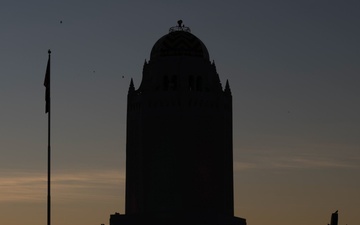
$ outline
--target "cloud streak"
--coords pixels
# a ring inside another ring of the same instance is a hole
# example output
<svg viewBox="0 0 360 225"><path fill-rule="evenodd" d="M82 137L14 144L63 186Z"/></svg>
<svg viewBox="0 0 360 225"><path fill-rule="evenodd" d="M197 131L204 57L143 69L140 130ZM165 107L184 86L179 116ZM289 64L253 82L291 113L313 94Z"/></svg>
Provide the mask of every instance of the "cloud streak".
<svg viewBox="0 0 360 225"><path fill-rule="evenodd" d="M121 193L119 191L124 186L125 180L125 176L124 172L113 170L105 170L101 171L82 171L58 173L53 173L51 186L52 198L53 198L63 201L70 201L82 199L92 200L97 199L105 200L115 197L120 197ZM38 172L21 172L23 171L11 172L0 172L0 202L41 202L46 201L47 189L47 181L46 174Z"/></svg>
<svg viewBox="0 0 360 225"><path fill-rule="evenodd" d="M278 157L279 156L260 155L250 157L246 160L242 161L234 161L234 171L241 171L255 169L359 169L359 165L358 159L353 158L349 159L346 158L338 159L327 157L322 157L308 154L292 156Z"/></svg>
<svg viewBox="0 0 360 225"><path fill-rule="evenodd" d="M315 157L313 158L301 156L296 156L294 157L284 158L272 163L272 167L281 168L307 169L320 169L324 168L326 169L330 169L334 168L335 169L355 168L359 167L355 165L348 161L343 161L327 158L323 158Z"/></svg>

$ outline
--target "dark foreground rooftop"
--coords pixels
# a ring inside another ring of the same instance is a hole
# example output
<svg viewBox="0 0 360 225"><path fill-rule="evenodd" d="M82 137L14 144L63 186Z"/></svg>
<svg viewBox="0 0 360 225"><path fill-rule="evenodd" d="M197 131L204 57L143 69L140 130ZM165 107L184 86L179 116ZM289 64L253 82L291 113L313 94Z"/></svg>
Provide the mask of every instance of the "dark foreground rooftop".
<svg viewBox="0 0 360 225"><path fill-rule="evenodd" d="M163 225L167 224L176 225L188 225L192 224L211 225L246 225L246 220L242 218L236 217L219 216L215 216L208 214L207 215L203 214L190 214L168 215L170 214L164 215L124 215L117 213L110 215L110 225L139 225L152 224Z"/></svg>

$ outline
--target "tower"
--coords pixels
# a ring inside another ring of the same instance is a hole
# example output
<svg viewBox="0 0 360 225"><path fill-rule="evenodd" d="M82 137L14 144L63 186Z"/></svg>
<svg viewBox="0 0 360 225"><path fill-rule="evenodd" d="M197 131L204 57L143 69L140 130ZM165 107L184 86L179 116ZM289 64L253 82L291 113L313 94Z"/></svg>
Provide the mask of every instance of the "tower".
<svg viewBox="0 0 360 225"><path fill-rule="evenodd" d="M113 224L140 224L151 221L158 224L247 224L244 219L234 217L233 188L232 127L232 97L229 83L222 87L214 62L210 62L208 50L201 40L192 34L189 28L184 26L180 20L177 26L170 28L169 33L160 38L154 45L151 51L150 60L144 62L142 80L140 86L136 89L132 79L128 93L126 161L126 192L125 215L113 215Z"/></svg>
<svg viewBox="0 0 360 225"><path fill-rule="evenodd" d="M338 225L338 209L336 212L332 213L331 217L331 221L330 225Z"/></svg>

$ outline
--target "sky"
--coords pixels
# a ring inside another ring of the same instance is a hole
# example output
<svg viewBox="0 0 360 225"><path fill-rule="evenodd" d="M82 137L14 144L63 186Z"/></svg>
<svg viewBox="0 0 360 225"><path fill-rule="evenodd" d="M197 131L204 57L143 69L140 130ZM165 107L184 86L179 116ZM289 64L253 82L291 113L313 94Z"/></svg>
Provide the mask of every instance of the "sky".
<svg viewBox="0 0 360 225"><path fill-rule="evenodd" d="M294 0L178 1L135 1L53 0L13 1L1 0L0 5L0 108L0 224L14 225L23 224L33 225L46 224L47 118L45 111L45 90L43 83L48 56L47 51L51 48L52 127L51 136L52 158L52 225L89 224L109 224L109 214L117 212L124 213L125 183L126 105L127 91L132 77L137 88L141 82L144 59L149 60L152 45L181 19L191 28L192 33L204 42L210 54L210 61L214 60L222 83L229 79L233 97L234 192L235 216L246 218L249 225L303 225L328 224L332 213L339 209L339 225L354 225L360 223L360 87L360 2L355 0L336 1L332 0Z"/></svg>

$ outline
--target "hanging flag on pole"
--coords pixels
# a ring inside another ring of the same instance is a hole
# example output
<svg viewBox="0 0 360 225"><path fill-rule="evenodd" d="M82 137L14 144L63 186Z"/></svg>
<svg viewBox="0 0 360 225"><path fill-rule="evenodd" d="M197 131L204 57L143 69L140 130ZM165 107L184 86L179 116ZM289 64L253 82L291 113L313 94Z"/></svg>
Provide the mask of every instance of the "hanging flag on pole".
<svg viewBox="0 0 360 225"><path fill-rule="evenodd" d="M52 51L48 50L49 57L48 59L46 71L44 82L44 85L46 89L45 94L45 98L46 104L45 109L45 113L48 113L50 110L50 56L51 52Z"/></svg>

